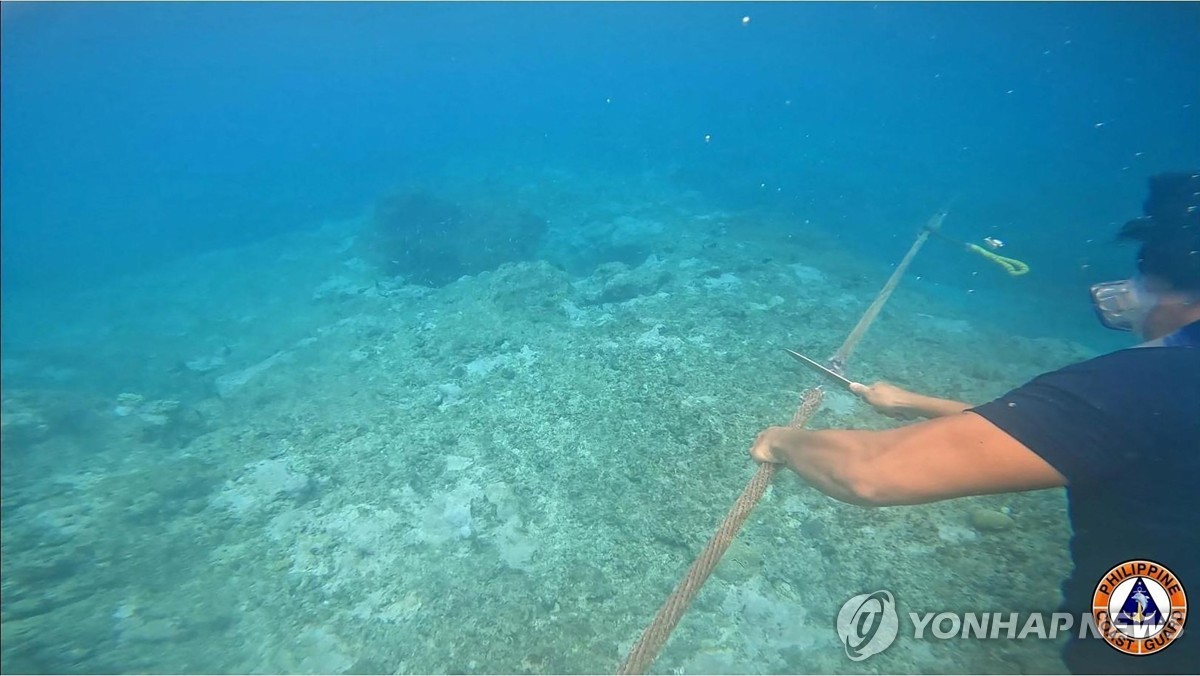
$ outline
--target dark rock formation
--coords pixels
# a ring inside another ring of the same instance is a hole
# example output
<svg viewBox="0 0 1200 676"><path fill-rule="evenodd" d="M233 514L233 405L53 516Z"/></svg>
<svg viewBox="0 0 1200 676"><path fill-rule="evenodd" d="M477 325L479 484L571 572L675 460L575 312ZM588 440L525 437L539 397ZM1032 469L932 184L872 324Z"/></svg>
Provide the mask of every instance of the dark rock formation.
<svg viewBox="0 0 1200 676"><path fill-rule="evenodd" d="M364 256L387 274L403 276L410 283L432 286L443 286L461 277L495 269L504 263L531 260L546 229L545 219L523 210L493 205L468 207L423 193L409 193L386 198L377 206L373 223L363 238Z"/></svg>

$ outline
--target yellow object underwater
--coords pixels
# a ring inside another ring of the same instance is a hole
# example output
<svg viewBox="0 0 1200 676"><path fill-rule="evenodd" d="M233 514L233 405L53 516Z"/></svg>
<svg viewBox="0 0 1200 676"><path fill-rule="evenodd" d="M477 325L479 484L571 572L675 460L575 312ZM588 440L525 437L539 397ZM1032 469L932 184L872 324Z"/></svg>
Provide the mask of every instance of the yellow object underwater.
<svg viewBox="0 0 1200 676"><path fill-rule="evenodd" d="M977 244L966 244L968 250L978 254L1002 267L1011 276L1019 276L1028 273L1030 269L1027 263L1015 259L1001 256Z"/></svg>
<svg viewBox="0 0 1200 676"><path fill-rule="evenodd" d="M980 245L961 241L942 234L939 229L927 226L925 230L931 234L947 241L963 247L968 251L979 255L1003 268L1011 276L1020 276L1026 274L1030 271L1029 265L1022 261L1015 259L998 255L993 251ZM1003 243L993 238L984 238L986 242L993 248L1002 247Z"/></svg>

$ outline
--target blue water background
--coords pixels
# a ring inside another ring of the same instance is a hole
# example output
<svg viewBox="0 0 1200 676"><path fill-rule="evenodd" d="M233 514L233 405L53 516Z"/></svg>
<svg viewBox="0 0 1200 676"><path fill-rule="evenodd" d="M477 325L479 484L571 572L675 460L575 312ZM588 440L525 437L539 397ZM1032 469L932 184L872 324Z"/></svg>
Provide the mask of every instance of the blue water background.
<svg viewBox="0 0 1200 676"><path fill-rule="evenodd" d="M773 208L834 229L858 255L889 265L933 210L952 204L951 232L964 239L998 236L1037 272L1016 288L996 277L990 303L1059 298L1073 325L1086 316L1085 284L1125 274L1131 253L1110 243L1116 225L1138 214L1146 177L1156 171L1200 166L1200 78L1200 9L1193 3L919 4L92 4L3 6L3 278L5 295L84 286L177 258L359 213L389 187L468 156L497 165L555 164L631 172L672 169L687 184L729 208ZM973 285L974 261L945 248L920 260L922 278L958 289ZM1047 313L1030 313L1029 331L1068 331Z"/></svg>

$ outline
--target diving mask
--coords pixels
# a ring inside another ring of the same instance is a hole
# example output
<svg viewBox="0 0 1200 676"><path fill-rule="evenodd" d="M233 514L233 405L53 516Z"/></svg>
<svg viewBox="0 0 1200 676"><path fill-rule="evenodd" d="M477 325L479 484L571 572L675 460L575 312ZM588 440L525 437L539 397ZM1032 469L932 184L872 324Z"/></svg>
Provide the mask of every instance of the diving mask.
<svg viewBox="0 0 1200 676"><path fill-rule="evenodd" d="M1122 331L1135 331L1141 328L1149 311L1158 303L1158 295L1146 289L1139 278L1124 280L1095 284L1090 289L1092 300L1099 320L1106 328Z"/></svg>

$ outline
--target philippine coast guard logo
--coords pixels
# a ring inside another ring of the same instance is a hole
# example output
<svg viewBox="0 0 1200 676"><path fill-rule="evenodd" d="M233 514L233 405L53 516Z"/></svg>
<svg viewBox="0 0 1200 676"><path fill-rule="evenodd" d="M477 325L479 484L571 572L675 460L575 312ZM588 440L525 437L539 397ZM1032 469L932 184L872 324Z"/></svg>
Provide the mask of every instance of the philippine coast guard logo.
<svg viewBox="0 0 1200 676"><path fill-rule="evenodd" d="M1109 644L1121 652L1133 655L1145 655L1158 652L1170 645L1181 634L1187 615L1187 602L1183 586L1170 570L1155 562L1146 560L1131 560L1115 566L1100 580L1093 597L1092 614L1099 633Z"/></svg>

